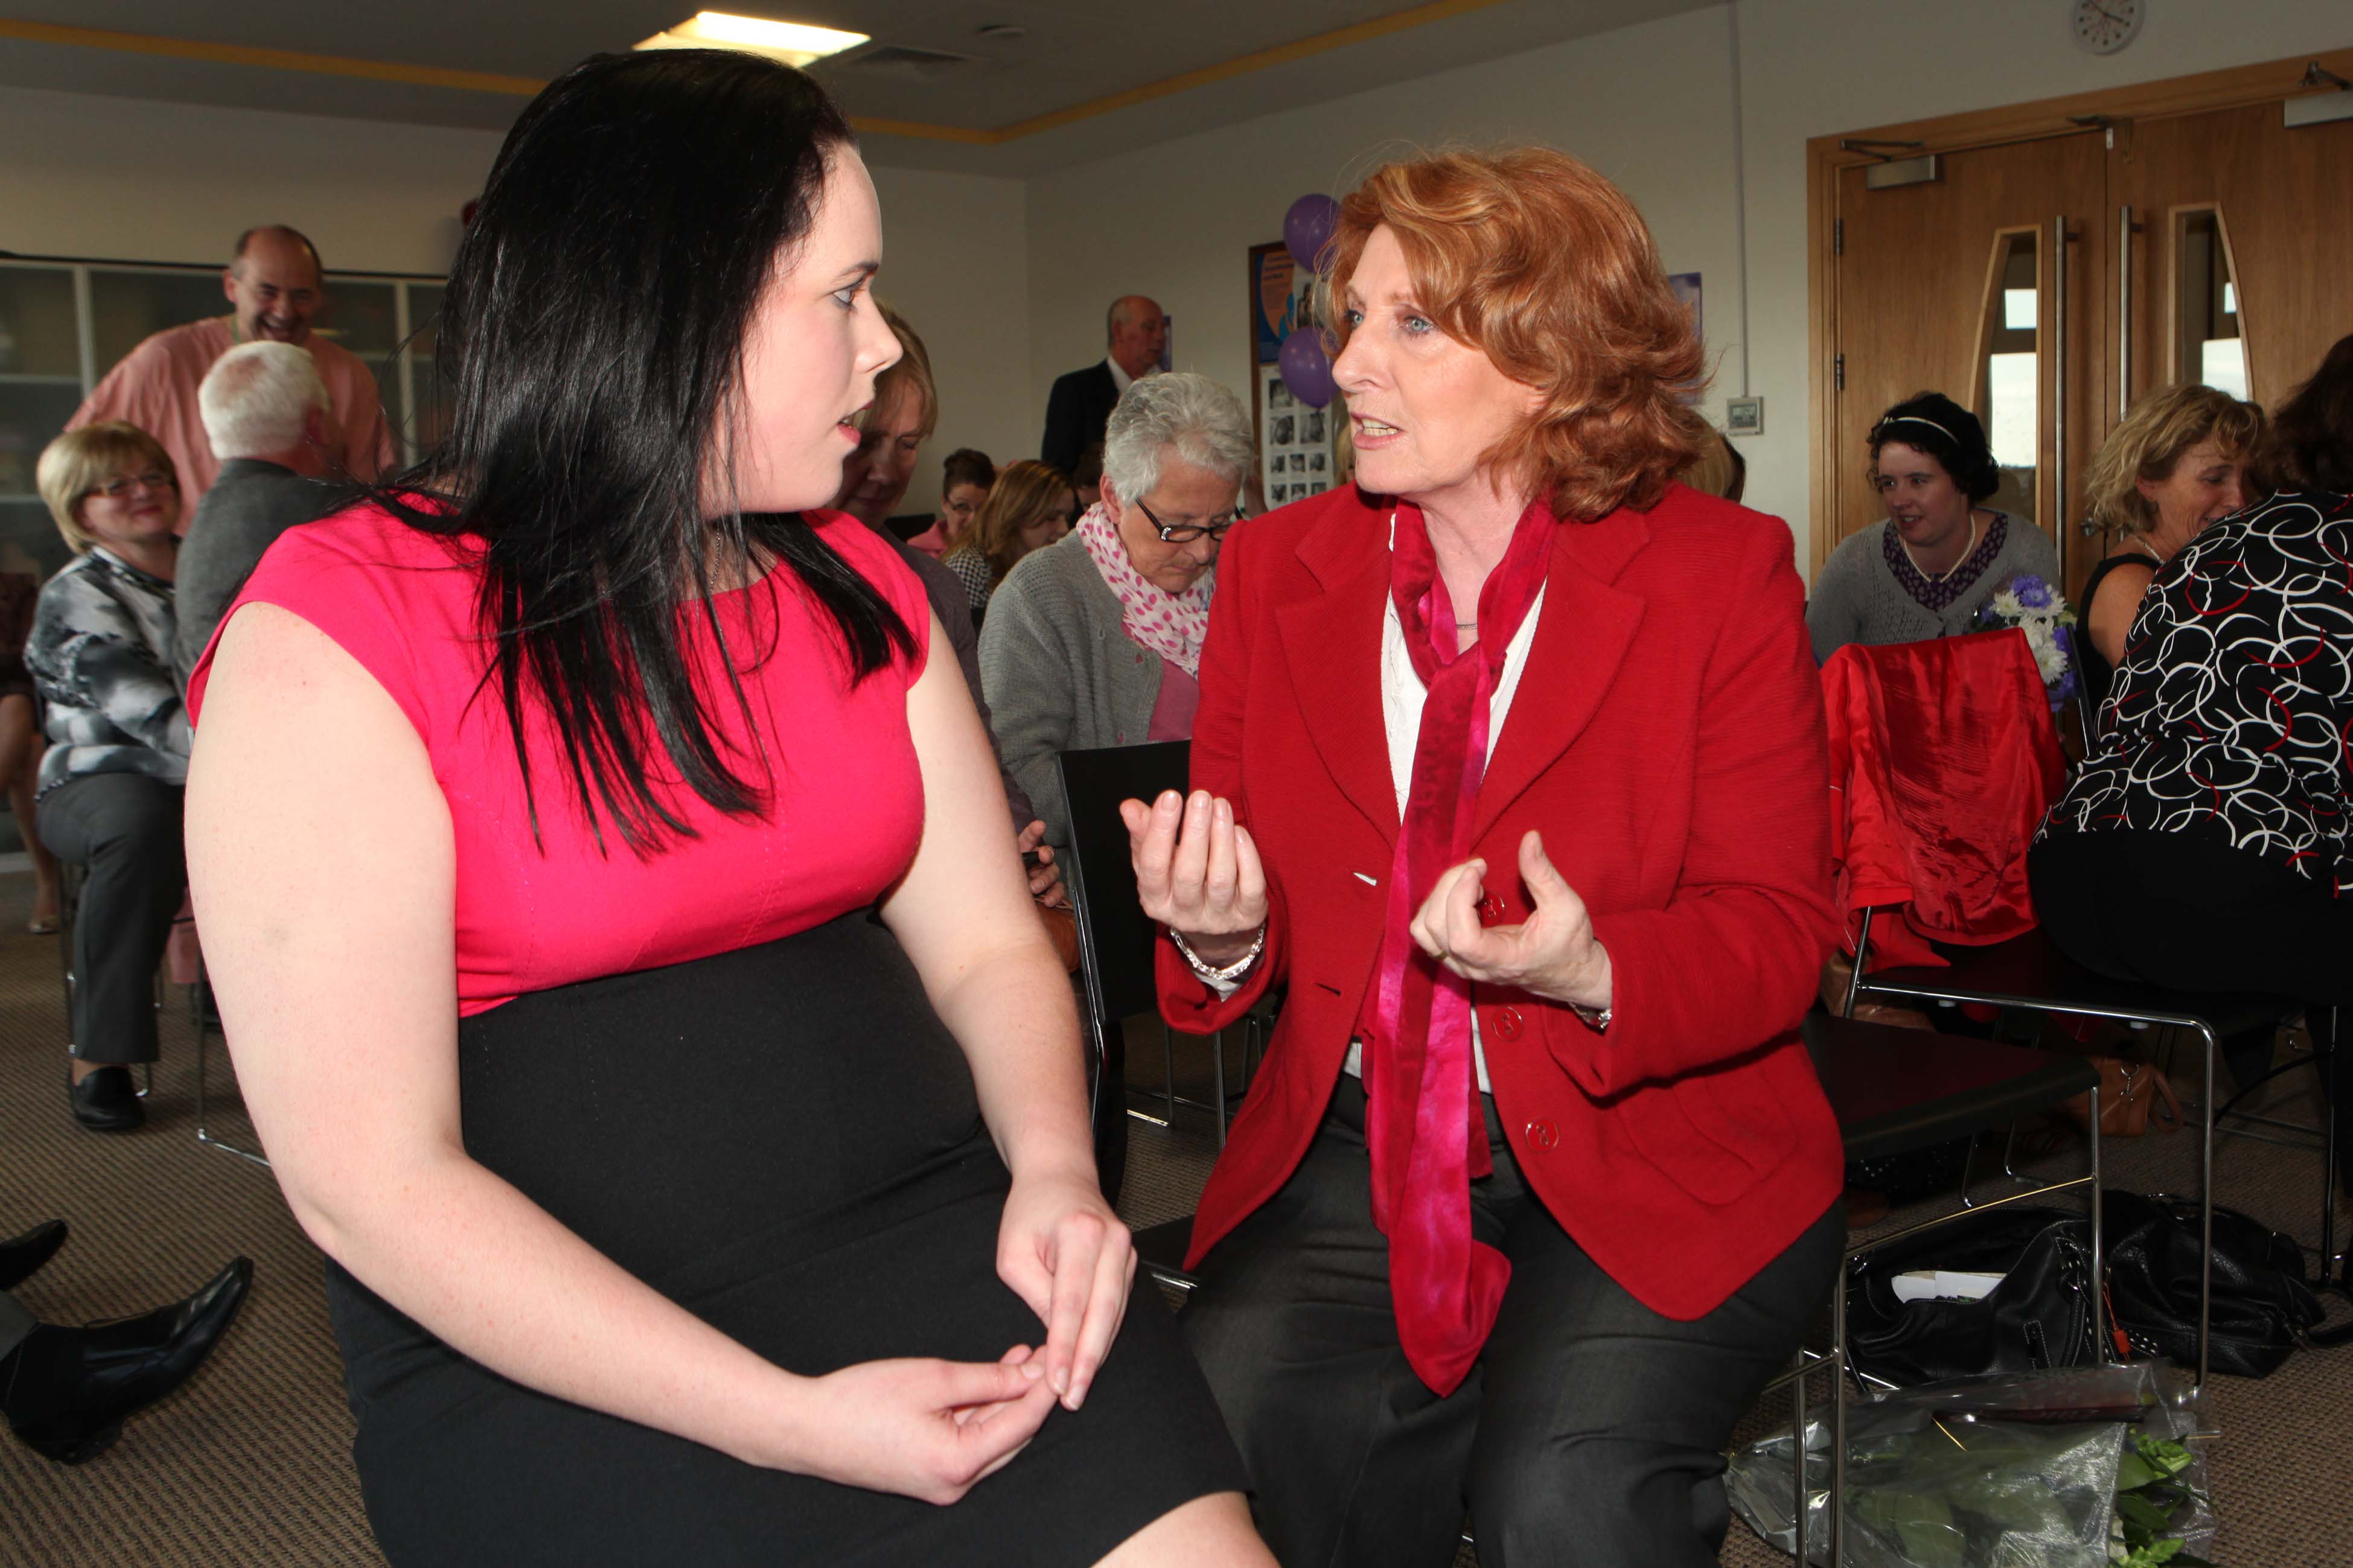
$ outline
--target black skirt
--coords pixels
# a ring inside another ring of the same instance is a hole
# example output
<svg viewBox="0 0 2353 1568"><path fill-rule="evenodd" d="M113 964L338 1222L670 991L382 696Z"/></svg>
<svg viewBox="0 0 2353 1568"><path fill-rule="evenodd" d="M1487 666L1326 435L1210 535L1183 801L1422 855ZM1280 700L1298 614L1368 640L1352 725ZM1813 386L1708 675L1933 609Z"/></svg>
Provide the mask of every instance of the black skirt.
<svg viewBox="0 0 2353 1568"><path fill-rule="evenodd" d="M982 1125L967 1066L893 937L865 911L775 942L688 963L530 994L460 1024L462 1127L468 1152L626 1270L778 1365L808 1375L881 1357L924 1356L993 1363L1013 1343L1042 1344L1039 1318L997 1278L994 1248L1008 1177ZM1026 1451L948 1508L744 1464L717 1450L523 1388L450 1350L330 1262L329 1300L358 1429L354 1456L377 1542L393 1564L819 1564L1092 1563L1152 1521L1198 1496L1245 1488L1240 1458L1156 1289L1142 1283L1082 1410L1053 1412Z"/></svg>

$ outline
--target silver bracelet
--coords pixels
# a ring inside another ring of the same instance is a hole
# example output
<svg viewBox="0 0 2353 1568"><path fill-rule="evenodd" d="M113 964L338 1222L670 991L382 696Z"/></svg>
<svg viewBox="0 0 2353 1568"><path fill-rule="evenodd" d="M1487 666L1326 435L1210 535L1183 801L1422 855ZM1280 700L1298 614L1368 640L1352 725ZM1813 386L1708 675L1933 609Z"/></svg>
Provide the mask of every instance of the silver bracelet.
<svg viewBox="0 0 2353 1568"><path fill-rule="evenodd" d="M1180 933L1171 928L1167 934L1198 978L1210 984L1229 984L1239 979L1255 962L1263 951L1266 938L1266 926L1262 922L1252 945L1239 960L1222 967L1210 966L1195 952Z"/></svg>

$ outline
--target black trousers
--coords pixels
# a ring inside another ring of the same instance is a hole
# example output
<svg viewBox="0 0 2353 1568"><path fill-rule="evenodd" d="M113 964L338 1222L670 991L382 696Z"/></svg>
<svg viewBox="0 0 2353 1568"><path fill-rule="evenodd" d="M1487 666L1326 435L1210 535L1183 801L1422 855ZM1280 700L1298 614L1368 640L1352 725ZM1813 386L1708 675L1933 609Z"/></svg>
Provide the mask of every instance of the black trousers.
<svg viewBox="0 0 2353 1568"><path fill-rule="evenodd" d="M150 1063L159 1057L153 981L185 889L182 787L143 774L110 773L87 775L57 786L40 797L37 828L54 855L86 868L72 937L71 1055L85 1061L108 1064Z"/></svg>
<svg viewBox="0 0 2353 1568"><path fill-rule="evenodd" d="M1211 1251L1183 1322L1253 1479L1258 1528L1286 1568L1440 1568L1451 1562L1468 1503L1482 1568L1573 1563L1601 1568L1703 1568L1715 1563L1729 1521L1723 1455L1736 1423L1765 1382L1788 1365L1813 1313L1828 1302L1844 1242L1843 1213L1835 1205L1721 1308L1693 1322L1672 1321L1644 1307L1586 1256L1525 1184L1487 1103L1494 1174L1472 1184L1473 1234L1507 1254L1514 1274L1482 1358L1455 1394L1440 1400L1413 1373L1399 1346L1388 1282L1387 1241L1372 1222L1362 1084L1345 1076L1311 1151L1285 1187Z"/></svg>
<svg viewBox="0 0 2353 1568"><path fill-rule="evenodd" d="M2108 976L2191 992L2246 990L2281 994L2305 1003L2316 1047L2347 1045L2346 1009L2353 1004L2353 897L2345 898L2283 866L2216 840L2151 830L2057 833L2033 847L2029 858L2030 882L2038 914L2054 944L2084 966ZM2224 1042L2234 1074L2243 1084L2269 1061L2271 1029L2258 1040ZM2327 1088L2337 1107L2353 1104L2353 1052L2332 1049ZM2353 1139L2338 1139L2338 1179L2353 1193Z"/></svg>

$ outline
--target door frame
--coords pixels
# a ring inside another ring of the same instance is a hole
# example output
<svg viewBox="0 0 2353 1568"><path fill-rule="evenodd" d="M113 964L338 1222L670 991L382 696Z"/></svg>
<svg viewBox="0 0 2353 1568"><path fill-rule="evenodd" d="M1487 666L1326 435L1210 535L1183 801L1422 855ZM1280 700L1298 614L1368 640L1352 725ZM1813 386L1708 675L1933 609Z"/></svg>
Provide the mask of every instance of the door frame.
<svg viewBox="0 0 2353 1568"><path fill-rule="evenodd" d="M1917 155L1953 153L2081 132L2106 122L2110 136L2129 132L2130 122L2282 101L2333 89L2305 86L2306 71L2313 64L2339 77L2353 78L2353 47L2124 87L1810 138L1807 143L1807 190L1811 572L1819 573L1830 552L1830 500L1841 454L1836 451L1836 180L1841 170L1878 160L1843 145L1853 141L1917 142ZM2116 368L2112 362L2100 369L2102 385L2114 381Z"/></svg>

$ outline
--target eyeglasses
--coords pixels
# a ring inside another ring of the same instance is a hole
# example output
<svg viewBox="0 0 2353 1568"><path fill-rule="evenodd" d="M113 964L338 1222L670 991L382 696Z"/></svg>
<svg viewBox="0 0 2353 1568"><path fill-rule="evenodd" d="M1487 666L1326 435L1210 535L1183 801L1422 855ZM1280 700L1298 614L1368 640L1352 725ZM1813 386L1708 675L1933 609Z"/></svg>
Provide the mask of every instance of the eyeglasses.
<svg viewBox="0 0 2353 1568"><path fill-rule="evenodd" d="M1166 543L1188 543L1206 536L1215 543L1240 520L1238 512L1230 511L1213 518L1207 524L1170 526L1158 519L1140 499L1135 504L1157 531L1158 537Z"/></svg>
<svg viewBox="0 0 2353 1568"><path fill-rule="evenodd" d="M86 494L99 494L114 500L127 499L136 488L155 491L176 488L176 480L173 476L154 470L150 470L135 476L121 477L92 487Z"/></svg>

